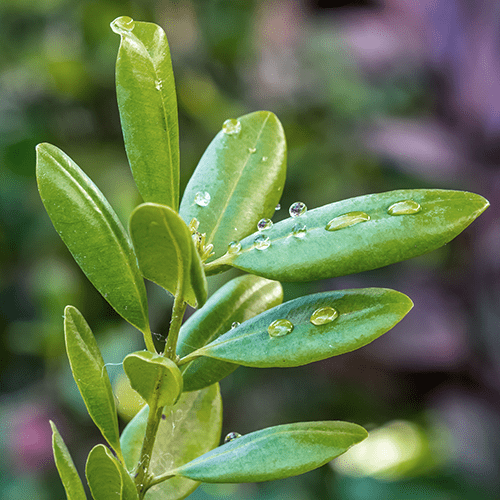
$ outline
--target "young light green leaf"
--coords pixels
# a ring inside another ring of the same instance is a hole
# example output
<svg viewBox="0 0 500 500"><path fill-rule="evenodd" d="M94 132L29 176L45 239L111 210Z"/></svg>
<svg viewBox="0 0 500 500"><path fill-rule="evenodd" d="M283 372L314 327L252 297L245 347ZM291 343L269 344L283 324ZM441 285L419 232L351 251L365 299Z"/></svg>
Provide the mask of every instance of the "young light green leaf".
<svg viewBox="0 0 500 500"><path fill-rule="evenodd" d="M190 231L184 222L175 211L166 206L152 203L145 203L137 207L133 212L130 219L130 231L141 271L145 277L161 286L175 295L180 282L183 286L184 300L191 305L200 307L205 303L207 296L207 285L200 257L196 249Z"/></svg>
<svg viewBox="0 0 500 500"><path fill-rule="evenodd" d="M355 424L336 421L327 421L323 422L305 422L275 426L251 433L237 438L215 449L176 469L172 473L195 480L213 483L227 483L258 482L286 478L307 472L323 465L366 438L368 434L365 429Z"/></svg>
<svg viewBox="0 0 500 500"><path fill-rule="evenodd" d="M126 356L123 362L123 367L126 374L130 381L131 387L152 407L162 407L166 405L172 406L178 399L182 393L183 381L182 375L178 367L172 360L157 354L154 354L148 351L139 351Z"/></svg>
<svg viewBox="0 0 500 500"><path fill-rule="evenodd" d="M143 279L139 271L133 249L129 238L115 213L101 192L79 167L64 153L53 145L44 143L37 146L37 179L40 196L56 230L59 234L80 267L100 293L121 316L144 333L145 337L150 334L146 293Z"/></svg>
<svg viewBox="0 0 500 500"><path fill-rule="evenodd" d="M104 363L103 359L91 330L84 318L78 310L71 306L66 306L64 317L64 328L66 348L73 376L79 389L90 416L104 437L117 454L121 456L117 413L110 381Z"/></svg>
<svg viewBox="0 0 500 500"><path fill-rule="evenodd" d="M49 421L52 429L52 445L55 462L67 496L67 500L86 500L85 492L80 478L70 454L53 421Z"/></svg>
<svg viewBox="0 0 500 500"><path fill-rule="evenodd" d="M111 28L122 37L116 63L116 80L117 96L121 122L127 155L135 181L144 201L164 204L177 211L179 200L179 139L176 92L168 42L164 30L155 24L135 21L124 16L116 19L111 23Z"/></svg>
<svg viewBox="0 0 500 500"><path fill-rule="evenodd" d="M156 439L150 464L150 471L157 477L172 468L183 464L212 449L217 446L220 440L222 417L222 405L218 383L198 391L183 393L176 405L164 408L163 413L165 418L161 421ZM140 459L141 448L147 422L149 407L145 406L132 420L123 431L121 441L125 462L129 470L133 472ZM184 498L197 488L199 483L182 477L175 477L154 486L146 493L146 500L179 500Z"/></svg>
<svg viewBox="0 0 500 500"><path fill-rule="evenodd" d="M219 337L219 338L187 356L187 359L201 355L246 366L259 367L289 367L302 365L355 350L371 342L389 330L404 317L413 306L412 301L405 295L397 291L377 288L368 288L318 293L298 298L273 308L249 320Z"/></svg>
<svg viewBox="0 0 500 500"><path fill-rule="evenodd" d="M262 312L281 303L283 298L283 291L280 283L251 275L246 275L235 278L227 283L211 296L203 308L197 311L185 322L180 331L177 347L177 354L182 357L214 340L227 331ZM183 368L182 373L185 391L197 390L217 382L235 370L239 365L201 357L194 360Z"/></svg>
<svg viewBox="0 0 500 500"><path fill-rule="evenodd" d="M230 242L241 239L256 230L256 224L262 218L271 217L281 196L286 174L286 142L282 126L275 114L265 111L259 111L241 117L236 120L228 120L204 153L187 186L181 202L180 215L188 223L195 217L200 223L200 232L207 234L207 244L214 244L215 259L225 253Z"/></svg>
<svg viewBox="0 0 500 500"><path fill-rule="evenodd" d="M401 190L363 196L342 201L311 210L302 215L283 220L264 232L269 239L264 250L255 239L261 235L255 233L242 240L240 253L226 254L220 261L254 274L282 281L305 281L340 276L378 268L426 253L447 243L462 231L489 206L488 201L476 194L466 192L424 189L411 190Z"/></svg>

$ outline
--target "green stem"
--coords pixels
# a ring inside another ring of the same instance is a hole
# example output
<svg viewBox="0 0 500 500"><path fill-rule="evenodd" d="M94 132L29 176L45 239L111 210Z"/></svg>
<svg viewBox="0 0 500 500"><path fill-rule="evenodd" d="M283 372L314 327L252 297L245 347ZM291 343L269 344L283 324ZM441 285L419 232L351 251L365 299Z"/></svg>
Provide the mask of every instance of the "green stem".
<svg viewBox="0 0 500 500"><path fill-rule="evenodd" d="M226 253L217 259L213 261L208 264L204 264L204 270L206 275L208 276L220 273L229 265L231 264L232 259L230 254Z"/></svg>
<svg viewBox="0 0 500 500"><path fill-rule="evenodd" d="M143 335L145 343L147 350L153 353L156 353L156 350L154 344L151 330L148 328L146 332L143 332Z"/></svg>
<svg viewBox="0 0 500 500"><path fill-rule="evenodd" d="M184 301L181 294L175 296L174 302L171 321L168 335L167 340L165 347L164 356L168 357L174 361L176 360L176 347L179 333L183 318L187 305Z"/></svg>

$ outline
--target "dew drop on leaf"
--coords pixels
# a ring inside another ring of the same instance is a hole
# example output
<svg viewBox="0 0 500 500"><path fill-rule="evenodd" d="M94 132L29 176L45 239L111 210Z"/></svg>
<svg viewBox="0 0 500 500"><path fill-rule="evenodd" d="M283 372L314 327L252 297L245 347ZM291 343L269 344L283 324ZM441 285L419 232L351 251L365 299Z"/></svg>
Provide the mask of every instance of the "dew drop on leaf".
<svg viewBox="0 0 500 500"><path fill-rule="evenodd" d="M262 158L262 162L266 162L268 159L268 157L267 156L263 156Z"/></svg>
<svg viewBox="0 0 500 500"><path fill-rule="evenodd" d="M237 241L233 241L228 244L228 253L231 254L236 254L240 252L241 250L241 243Z"/></svg>
<svg viewBox="0 0 500 500"><path fill-rule="evenodd" d="M254 239L255 247L259 250L264 250L268 248L271 244L269 237L268 237L263 234L259 234L261 235L256 236L255 241Z"/></svg>
<svg viewBox="0 0 500 500"><path fill-rule="evenodd" d="M262 218L257 224L257 228L260 232L261 231L271 228L273 226L273 222L270 219L266 218Z"/></svg>
<svg viewBox="0 0 500 500"><path fill-rule="evenodd" d="M249 146L248 151L250 154L254 154L257 151L256 148L252 147L250 147Z"/></svg>
<svg viewBox="0 0 500 500"><path fill-rule="evenodd" d="M329 231L334 231L342 229L363 222L370 220L370 216L364 212L358 211L350 212L336 217L327 223L325 229Z"/></svg>
<svg viewBox="0 0 500 500"><path fill-rule="evenodd" d="M112 30L116 33L120 35L129 33L134 29L135 23L133 19L127 16L121 16L112 21L110 25Z"/></svg>
<svg viewBox="0 0 500 500"><path fill-rule="evenodd" d="M242 436L241 435L241 434L237 432L231 432L227 434L224 440L224 444L225 444L234 440Z"/></svg>
<svg viewBox="0 0 500 500"><path fill-rule="evenodd" d="M269 335L274 338L277 337L282 337L288 334L293 330L294 326L289 320L285 319L279 319L274 321L269 325L268 330Z"/></svg>
<svg viewBox="0 0 500 500"><path fill-rule="evenodd" d="M201 191L196 193L194 201L198 206L204 207L208 205L210 203L211 197L209 193L205 191L201 192Z"/></svg>
<svg viewBox="0 0 500 500"><path fill-rule="evenodd" d="M292 230L292 235L297 238L299 239L303 239L307 233L307 229L306 225L299 222L298 222L293 225Z"/></svg>
<svg viewBox="0 0 500 500"><path fill-rule="evenodd" d="M312 324L317 326L326 324L331 322L338 317L338 311L330 306L327 306L316 309L312 314L310 320Z"/></svg>
<svg viewBox="0 0 500 500"><path fill-rule="evenodd" d="M278 203L275 208L275 211L277 211L281 210L281 205Z"/></svg>
<svg viewBox="0 0 500 500"><path fill-rule="evenodd" d="M231 325L231 329L233 329L239 326L240 326L241 323L237 321L233 322Z"/></svg>
<svg viewBox="0 0 500 500"><path fill-rule="evenodd" d="M233 135L238 134L241 130L241 123L236 119L227 119L223 124L222 129L225 134L229 135Z"/></svg>
<svg viewBox="0 0 500 500"><path fill-rule="evenodd" d="M386 212L390 215L402 215L415 214L421 211L421 207L419 203L418 203L413 200L404 200L397 202L390 206Z"/></svg>
<svg viewBox="0 0 500 500"><path fill-rule="evenodd" d="M297 217L305 214L307 210L307 206L302 202L294 202L289 208L289 213L291 217Z"/></svg>

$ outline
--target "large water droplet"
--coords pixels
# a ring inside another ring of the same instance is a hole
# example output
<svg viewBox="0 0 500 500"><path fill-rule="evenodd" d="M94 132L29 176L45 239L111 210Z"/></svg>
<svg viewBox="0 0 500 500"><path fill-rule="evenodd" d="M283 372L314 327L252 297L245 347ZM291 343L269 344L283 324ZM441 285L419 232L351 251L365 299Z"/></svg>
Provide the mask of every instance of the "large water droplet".
<svg viewBox="0 0 500 500"><path fill-rule="evenodd" d="M390 215L400 215L415 214L421 211L421 207L419 203L418 203L413 200L404 200L397 202L390 206L386 212Z"/></svg>
<svg viewBox="0 0 500 500"><path fill-rule="evenodd" d="M338 311L330 306L327 306L316 309L312 314L310 320L312 324L317 326L326 324L331 322L338 317Z"/></svg>
<svg viewBox="0 0 500 500"><path fill-rule="evenodd" d="M211 197L209 193L205 191L201 192L201 191L196 193L194 201L198 206L204 207L208 205L210 203Z"/></svg>
<svg viewBox="0 0 500 500"><path fill-rule="evenodd" d="M302 222L297 222L293 225L292 230L292 235L297 238L299 239L303 239L307 233L307 229L306 225L301 223Z"/></svg>
<svg viewBox="0 0 500 500"><path fill-rule="evenodd" d="M237 432L231 432L227 434L224 440L224 444L225 444L234 440L241 437L241 434Z"/></svg>
<svg viewBox="0 0 500 500"><path fill-rule="evenodd" d="M257 224L257 228L260 232L261 231L271 228L273 226L273 222L269 219L265 218L262 218Z"/></svg>
<svg viewBox="0 0 500 500"><path fill-rule="evenodd" d="M232 135L238 134L241 130L241 123L236 119L227 119L223 124L222 129L225 134Z"/></svg>
<svg viewBox="0 0 500 500"><path fill-rule="evenodd" d="M291 217L297 217L302 215L306 213L307 209L307 206L302 202L296 202L291 205L289 209L289 213Z"/></svg>
<svg viewBox="0 0 500 500"><path fill-rule="evenodd" d="M254 154L257 150L257 149L253 147L250 147L249 146L248 151L250 154Z"/></svg>
<svg viewBox="0 0 500 500"><path fill-rule="evenodd" d="M228 244L228 253L231 254L236 254L240 252L241 250L241 243L237 241L233 241Z"/></svg>
<svg viewBox="0 0 500 500"><path fill-rule="evenodd" d="M254 239L255 247L260 250L264 250L268 248L271 244L269 237L265 236L264 234L260 234Z"/></svg>
<svg viewBox="0 0 500 500"><path fill-rule="evenodd" d="M294 326L289 320L285 319L279 319L274 321L270 324L268 328L268 332L271 337L282 337L288 334L293 331Z"/></svg>
<svg viewBox="0 0 500 500"><path fill-rule="evenodd" d="M133 19L127 16L120 16L111 22L110 25L111 29L117 34L121 35L129 33L134 29L135 23Z"/></svg>
<svg viewBox="0 0 500 500"><path fill-rule="evenodd" d="M370 220L370 216L364 212L358 211L350 212L336 217L327 223L325 229L329 231L335 231L344 228L349 227L356 224Z"/></svg>
<svg viewBox="0 0 500 500"><path fill-rule="evenodd" d="M231 329L238 328L236 327L240 326L241 323L237 321L233 322L231 325Z"/></svg>

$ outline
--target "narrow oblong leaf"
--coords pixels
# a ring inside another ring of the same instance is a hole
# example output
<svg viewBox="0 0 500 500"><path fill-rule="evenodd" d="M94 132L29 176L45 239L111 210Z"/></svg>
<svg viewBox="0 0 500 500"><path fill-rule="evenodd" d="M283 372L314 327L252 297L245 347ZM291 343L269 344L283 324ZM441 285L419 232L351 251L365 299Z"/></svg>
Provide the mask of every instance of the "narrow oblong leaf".
<svg viewBox="0 0 500 500"><path fill-rule="evenodd" d="M462 231L489 206L488 201L476 194L467 192L429 189L401 190L363 196L334 203L308 211L302 215L284 220L259 234L253 234L241 241L241 252L225 255L221 262L261 276L282 281L306 281L340 276L378 268L423 254L435 249L450 241ZM268 238L264 245L255 240L263 237Z"/></svg>
<svg viewBox="0 0 500 500"><path fill-rule="evenodd" d="M365 429L355 424L336 421L326 421L322 422L305 422L281 425L250 433L232 440L225 444L172 471L175 474L197 480L212 483L227 483L258 482L286 478L307 472L323 465L366 438L368 434Z"/></svg>
<svg viewBox="0 0 500 500"><path fill-rule="evenodd" d="M200 257L197 251L189 229L177 213L169 207L153 203L145 203L137 207L132 213L130 219L130 233L136 251L139 264L143 276L161 286L173 294L176 294L179 284L182 283L185 301L191 305L200 307L205 303L207 296L207 285Z"/></svg>
<svg viewBox="0 0 500 500"><path fill-rule="evenodd" d="M145 334L150 334L147 301L145 287L130 240L114 211L97 187L69 157L55 146L45 143L37 145L37 177L38 187L42 201L55 228L82 270L96 288L116 311L125 319Z"/></svg>
<svg viewBox="0 0 500 500"><path fill-rule="evenodd" d="M91 418L99 429L104 437L117 454L121 456L117 413L111 385L104 363L103 359L93 334L85 319L77 309L71 306L66 306L64 317L64 327L65 341L67 353L73 375Z"/></svg>
<svg viewBox="0 0 500 500"><path fill-rule="evenodd" d="M165 204L177 211L179 200L179 136L176 92L168 42L165 34L162 28L152 23L134 21L123 15L112 22L111 27L121 38L116 64L116 84L118 104L126 151L134 178L144 201Z"/></svg>
<svg viewBox="0 0 500 500"><path fill-rule="evenodd" d="M180 215L187 224L194 218L198 220L201 233L206 233L207 244L214 244L214 258L218 258L225 253L230 242L241 239L256 230L256 224L262 218L271 217L281 197L286 175L286 143L283 128L277 117L269 111L258 111L233 120L228 120L204 153L187 186L180 205Z"/></svg>
<svg viewBox="0 0 500 500"><path fill-rule="evenodd" d="M187 356L187 358L202 355L246 366L259 367L289 367L303 365L355 350L371 342L389 330L403 318L414 305L406 295L393 290L376 288L368 288L318 293L294 299L258 315L226 333L217 339Z"/></svg>
<svg viewBox="0 0 500 500"><path fill-rule="evenodd" d="M139 351L126 356L123 362L123 367L126 374L130 381L131 387L152 407L162 407L166 405L173 405L178 399L182 392L183 382L182 375L178 367L172 360L160 355L146 351Z"/></svg>
<svg viewBox="0 0 500 500"><path fill-rule="evenodd" d="M158 476L173 468L183 464L212 449L217 446L220 440L222 419L222 403L218 383L198 391L183 393L176 405L164 407L163 414L165 418L161 420L154 446L150 464L150 472ZM145 406L129 423L122 433L121 440L124 457L127 467L133 474L140 459L140 454L148 417L149 407ZM200 483L183 477L174 477L150 488L146 494L146 500L179 500L189 495Z"/></svg>
<svg viewBox="0 0 500 500"><path fill-rule="evenodd" d="M251 275L246 275L235 278L227 283L211 296L203 308L195 312L181 327L177 347L177 354L182 357L214 340L235 326L281 303L283 298L283 291L280 283ZM201 357L194 360L182 369L185 391L197 390L217 382L234 371L239 365Z"/></svg>
<svg viewBox="0 0 500 500"><path fill-rule="evenodd" d="M50 421L50 423L52 430L52 445L55 462L58 471L66 493L68 500L86 500L85 492L80 478L70 454L54 422Z"/></svg>

